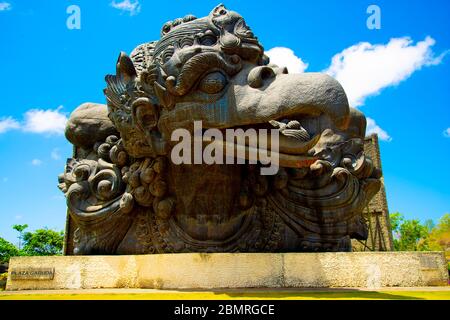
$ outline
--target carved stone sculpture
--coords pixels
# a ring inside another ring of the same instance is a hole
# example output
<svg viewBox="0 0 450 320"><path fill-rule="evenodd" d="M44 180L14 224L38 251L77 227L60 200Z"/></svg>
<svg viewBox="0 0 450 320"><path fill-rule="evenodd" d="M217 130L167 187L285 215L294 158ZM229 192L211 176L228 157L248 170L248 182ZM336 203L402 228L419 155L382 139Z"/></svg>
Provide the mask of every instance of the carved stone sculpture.
<svg viewBox="0 0 450 320"><path fill-rule="evenodd" d="M59 186L66 196L69 213L76 229L73 238L73 254L129 254L191 252L273 252L350 251L350 238L365 239L368 231L360 213L380 187L380 173L363 153L366 120L362 113L349 107L345 92L338 82L327 75L317 73L289 74L287 69L271 64L258 40L240 15L219 5L206 17L198 19L191 15L166 23L162 28L160 40L139 45L129 56L121 52L117 62L116 75L106 75L107 87L104 91L108 105L86 103L77 108L68 121L66 136L75 147L74 158L68 160L65 171L59 178ZM193 131L193 122L202 120L203 127L224 130L228 128L277 128L279 132L280 169L276 175L260 175L259 164L174 164L169 156L175 142L171 141L171 133L180 127Z"/></svg>

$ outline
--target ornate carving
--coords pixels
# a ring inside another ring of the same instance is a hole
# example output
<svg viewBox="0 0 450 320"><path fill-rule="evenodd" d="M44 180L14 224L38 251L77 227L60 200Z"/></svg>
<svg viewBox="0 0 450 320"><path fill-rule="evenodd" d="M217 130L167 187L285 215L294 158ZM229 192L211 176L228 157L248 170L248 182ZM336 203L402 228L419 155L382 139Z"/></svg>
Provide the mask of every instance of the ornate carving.
<svg viewBox="0 0 450 320"><path fill-rule="evenodd" d="M97 143L94 147L97 157L93 159L68 159L65 172L60 178L60 187L67 197L67 203L71 216L79 227L75 232L75 248L74 253L78 254L91 253L108 253L115 250L122 240L132 221L133 197L124 190L126 186L121 176L121 168L128 163L128 156L120 142L116 136L109 136L104 143Z"/></svg>
<svg viewBox="0 0 450 320"><path fill-rule="evenodd" d="M333 251L350 250L350 238L364 239L368 234L361 215L363 209L380 187L380 174L363 152L365 117L360 112L349 107L344 91L337 81L326 75L311 73L292 75L286 69L270 64L262 46L240 15L219 5L205 18L189 16L166 23L162 28L160 40L139 45L129 56L120 53L116 66L116 75L106 75L106 105L74 112L69 122L90 128L95 124L96 134L92 139L69 126L66 135L76 148L74 159L68 159L65 172L60 178L60 188L66 195L70 214L77 228L74 237L74 254L119 253L212 252ZM260 164L175 165L169 157L173 144L170 138L174 129L182 128L193 131L193 120L201 120L204 128L277 128L280 134L280 159L282 166L275 176L260 176L259 171ZM106 129L116 128L117 135L106 134Z"/></svg>

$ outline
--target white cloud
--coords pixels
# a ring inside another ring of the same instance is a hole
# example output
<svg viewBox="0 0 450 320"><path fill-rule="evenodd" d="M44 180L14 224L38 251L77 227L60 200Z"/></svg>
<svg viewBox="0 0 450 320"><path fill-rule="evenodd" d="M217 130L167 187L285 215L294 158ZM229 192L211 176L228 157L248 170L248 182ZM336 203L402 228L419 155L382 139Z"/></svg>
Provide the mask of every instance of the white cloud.
<svg viewBox="0 0 450 320"><path fill-rule="evenodd" d="M42 160L38 159L33 159L31 162L32 165L35 166L40 166L42 164Z"/></svg>
<svg viewBox="0 0 450 320"><path fill-rule="evenodd" d="M265 52L266 55L270 58L270 62L279 66L280 67L287 67L289 73L303 73L307 69L308 65L307 63L303 62L301 58L297 57L291 49L283 47L275 47Z"/></svg>
<svg viewBox="0 0 450 320"><path fill-rule="evenodd" d="M49 109L47 110L43 110L35 109L27 111L25 115L25 122L23 126L23 130L27 132L38 133L56 134L60 134L64 133L65 126L67 121L67 117L62 113L60 111L62 107L61 106L54 110Z"/></svg>
<svg viewBox="0 0 450 320"><path fill-rule="evenodd" d="M138 0L133 1L133 2L129 0L124 0L120 2L117 2L114 0L110 3L111 6L124 12L129 12L130 16L135 15L139 13L141 8L141 5L140 5Z"/></svg>
<svg viewBox="0 0 450 320"><path fill-rule="evenodd" d="M7 11L12 9L12 7L10 3L6 2L0 2L0 11Z"/></svg>
<svg viewBox="0 0 450 320"><path fill-rule="evenodd" d="M0 119L0 134L13 129L18 129L20 128L20 124L14 119L11 117L6 118Z"/></svg>
<svg viewBox="0 0 450 320"><path fill-rule="evenodd" d="M5 184L9 179L8 178L8 177L5 177L2 179Z"/></svg>
<svg viewBox="0 0 450 320"><path fill-rule="evenodd" d="M425 39L414 44L410 38L406 37L400 38L391 38L387 44L373 44L366 42L362 42L352 46L335 55L332 59L332 63L325 72L334 77L341 83L347 94L350 103L354 108L363 105L367 97L379 94L381 90L387 87L395 85L408 78L414 72L425 66L430 66L440 64L448 51L436 57L431 47L435 44L435 40L430 37L426 37Z"/></svg>
<svg viewBox="0 0 450 320"><path fill-rule="evenodd" d="M59 152L59 149L56 148L52 150L51 154L51 158L54 160L60 160L61 158L61 156Z"/></svg>
<svg viewBox="0 0 450 320"><path fill-rule="evenodd" d="M12 117L8 117L0 119L0 134L15 129L21 129L22 131L41 134L60 134L64 133L65 126L68 119L65 114L60 111L63 107L61 106L54 110L48 109L47 110L35 109L30 110L25 113L23 122L21 123Z"/></svg>
<svg viewBox="0 0 450 320"><path fill-rule="evenodd" d="M388 133L376 124L375 120L374 120L371 118L367 117L366 120L367 120L366 135L369 135L373 133L376 133L381 140L386 141L391 141L392 139Z"/></svg>
<svg viewBox="0 0 450 320"><path fill-rule="evenodd" d="M445 137L450 138L450 127L446 129L445 129L443 133Z"/></svg>
<svg viewBox="0 0 450 320"><path fill-rule="evenodd" d="M21 220L22 218L22 216L20 215L16 215L15 218L17 220Z"/></svg>

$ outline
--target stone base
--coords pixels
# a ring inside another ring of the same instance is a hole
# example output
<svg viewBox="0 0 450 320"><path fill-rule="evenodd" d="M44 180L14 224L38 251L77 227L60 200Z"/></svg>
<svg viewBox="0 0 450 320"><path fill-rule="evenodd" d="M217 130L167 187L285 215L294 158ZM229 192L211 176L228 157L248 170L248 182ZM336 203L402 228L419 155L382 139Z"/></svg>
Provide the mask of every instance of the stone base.
<svg viewBox="0 0 450 320"><path fill-rule="evenodd" d="M13 257L10 262L7 286L7 290L72 289L116 288L194 289L245 288L295 288L346 287L363 288L445 286L448 282L447 263L443 252L353 252L349 253L222 253L200 254L196 253L116 256L64 256L42 257Z"/></svg>

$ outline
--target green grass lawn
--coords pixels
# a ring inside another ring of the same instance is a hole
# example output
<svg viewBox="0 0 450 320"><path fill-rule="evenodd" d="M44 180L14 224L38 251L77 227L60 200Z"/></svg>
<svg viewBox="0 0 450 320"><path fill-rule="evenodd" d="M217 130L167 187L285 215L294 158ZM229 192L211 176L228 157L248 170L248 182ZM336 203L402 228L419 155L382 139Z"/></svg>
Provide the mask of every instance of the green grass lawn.
<svg viewBox="0 0 450 320"><path fill-rule="evenodd" d="M365 300L369 299L390 300L450 300L450 291L403 291L399 290L391 291L363 291L338 290L334 291L281 291L265 292L261 291L255 292L212 292L208 291L192 292L177 292L173 291L167 292L123 293L94 293L90 292L86 294L82 293L41 294L21 293L8 295L0 291L0 300L176 300L180 299L187 300L208 300L215 299L219 300L238 299L274 299L303 300Z"/></svg>

